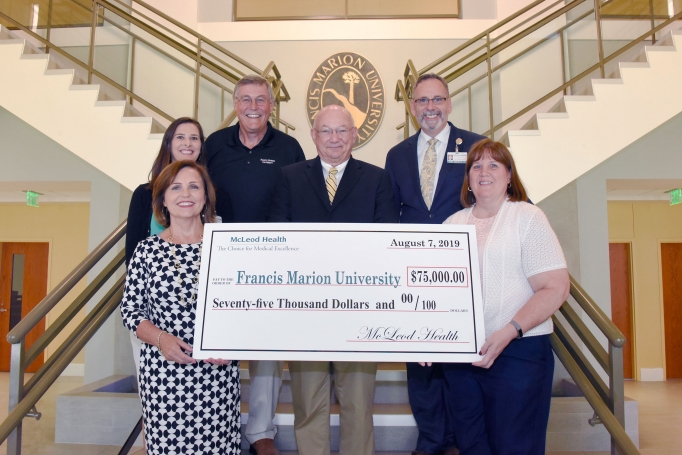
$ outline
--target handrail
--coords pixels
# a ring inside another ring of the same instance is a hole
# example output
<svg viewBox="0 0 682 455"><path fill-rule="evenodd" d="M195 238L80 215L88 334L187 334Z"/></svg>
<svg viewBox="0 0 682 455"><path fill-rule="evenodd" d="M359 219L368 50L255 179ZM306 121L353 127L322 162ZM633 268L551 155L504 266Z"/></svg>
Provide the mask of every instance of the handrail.
<svg viewBox="0 0 682 455"><path fill-rule="evenodd" d="M651 11L650 15L642 18L651 19L650 29L633 39L627 44L607 56L604 50L601 29L603 21L622 17L601 13L601 9L615 1L593 0L593 6L589 11L577 10L578 14L564 25L538 38L513 55L501 57L502 53L540 29L584 4L587 0L573 0L568 2L551 0L540 0L532 3L521 10L477 35L436 60L417 71L408 59L403 79L396 84L395 99L408 107L409 100L404 95L411 96L414 81L420 75L430 71L435 71L451 83L486 62L488 66L487 71L481 70L481 75L475 74L450 94L450 98L467 90L469 97L464 102L468 103L470 128L495 139L498 132L504 132L510 123L534 111L537 107L561 93L566 94L578 82L592 75L597 69L603 79L606 75L605 67L627 51L649 39L654 43L658 32L678 20L682 19L682 12L669 16L661 16L664 20L658 23L654 20L660 16ZM505 118L495 119L494 98L498 95L493 95L492 82L493 75L503 67L524 57L535 48L555 38L561 39L561 71L562 83L537 100L530 103L516 112L505 114ZM586 70L568 80L567 65L564 51L568 28L593 15L595 19L598 48L598 62ZM471 94L474 84L488 78L488 93L489 127L471 128L472 103ZM410 121L397 126L397 129L404 128L405 137L409 136ZM532 13L535 7L550 5L528 18L523 18L524 14ZM448 64L443 69L436 69L442 64ZM511 25L517 18L521 20ZM637 19L630 16L625 16L629 19Z"/></svg>
<svg viewBox="0 0 682 455"><path fill-rule="evenodd" d="M612 453L616 454L616 446L627 455L639 455L638 451L625 432L623 365L623 348L626 339L622 333L571 275L570 278L570 294L584 313L607 339L608 345L608 353L569 303L565 302L557 313L552 317L554 332L550 338L552 348L600 418L599 423L603 423L612 437ZM559 318L559 314L563 315L578 337L586 346L608 377L608 386Z"/></svg>
<svg viewBox="0 0 682 455"><path fill-rule="evenodd" d="M17 344L46 316L48 312L52 310L77 283L89 272L98 261L102 259L117 242L122 239L126 232L127 226L127 221L125 221L116 228L79 264L44 298L7 334L7 341L11 344Z"/></svg>
<svg viewBox="0 0 682 455"><path fill-rule="evenodd" d="M161 17L165 20L180 28L187 33L195 36L199 38L203 41L217 48L252 71L259 74L263 71L261 70L214 42L203 35L185 25L145 2L141 0L133 0L133 2L142 6L146 9ZM117 0L107 0L118 3L123 6L128 7L133 11L132 5L127 5Z"/></svg>
<svg viewBox="0 0 682 455"><path fill-rule="evenodd" d="M90 339L104 323L118 306L122 298L124 277L121 277L109 293L97 305L98 311L93 310L94 316L74 332L75 336L71 344L62 352L32 389L13 407L6 419L0 425L0 443L4 442L16 428L20 427L22 420L25 416L78 354Z"/></svg>
<svg viewBox="0 0 682 455"><path fill-rule="evenodd" d="M552 348L571 376L584 394L588 402L592 407L600 418L602 422L612 436L612 439L625 455L640 455L639 451L625 431L623 423L619 421L611 410L601 398L583 372L561 342L560 342L555 334L550 335L550 341Z"/></svg>
<svg viewBox="0 0 682 455"><path fill-rule="evenodd" d="M626 343L626 339L622 332L618 329L603 311L584 290L575 279L571 276L571 295L580 305L590 318L607 338L612 345L619 347L623 347Z"/></svg>
<svg viewBox="0 0 682 455"><path fill-rule="evenodd" d="M281 75L274 62L271 62L263 71L212 40L172 18L156 8L141 0L132 0L136 3L167 21L180 28L185 32L198 38L199 43L203 42L218 50L247 68L254 73L266 76L272 71L275 76L271 79L279 81L281 90L285 94L284 98L278 98L278 101L290 101L290 96L285 86L281 80ZM142 16L151 22L162 27L190 44L190 42L171 30L139 12L134 10L132 5L128 5L118 0L96 0L102 3L117 3L123 7L130 9L131 12ZM230 65L207 51L202 49L200 57L203 62L203 54L207 54L215 58L222 64L230 67L244 76L245 74Z"/></svg>
<svg viewBox="0 0 682 455"><path fill-rule="evenodd" d="M0 16L44 47L49 52L56 52L67 59L70 63L87 71L87 83L92 83L93 76L120 92L131 103L140 103L166 124L174 120L174 116L157 107L154 102L144 98L134 88L135 61L134 56L136 43L143 44L162 56L194 73L193 104L193 117L198 119L199 111L200 81L205 81L220 89L220 122L225 119L224 106L224 96L226 92L232 94L233 90L220 81L235 85L246 73L251 72L262 75L272 87L275 94L275 103L278 108L279 103L290 101L290 96L275 62L270 62L263 71L215 42L209 39L143 1L135 0L129 5L117 0L93 0L89 6L73 0L73 8L89 11L92 16L90 27L89 56L86 63L73 56L50 41L50 18L53 10L48 9L48 26L46 34L42 36L0 10ZM127 40L132 39L132 51L127 69L129 80L122 85L96 69L94 64L95 34L96 28L104 24L113 27L126 35ZM145 37L150 37L166 46L181 57L190 59L192 66L151 42ZM275 120L274 124L278 129L281 122L278 109L274 110ZM147 11L178 30L174 30L151 17ZM120 21L136 26L132 28L121 25ZM233 110L227 117L235 115ZM240 64L245 70L237 69ZM135 33L138 28L143 33Z"/></svg>
<svg viewBox="0 0 682 455"><path fill-rule="evenodd" d="M117 255L101 274L91 284L92 288L84 290L64 312L68 314L63 320L50 324L50 329L55 325L59 323L63 327L74 318L80 309L92 298L98 290L103 288L107 278L114 273L108 270L114 271L122 266L125 261L125 251L121 250ZM71 344L74 335L72 334L54 351L50 357L26 383L24 387L25 391L30 390L33 386L42 376L57 356ZM26 353L24 363L29 366L56 336L59 332L55 331L45 340L41 337L33 343ZM97 306L93 310L86 314L80 324L85 324L97 314ZM78 332L77 328L74 333Z"/></svg>
<svg viewBox="0 0 682 455"><path fill-rule="evenodd" d="M607 370L609 361L607 352L603 348L593 333L589 329L574 309L569 305L562 305L559 312L565 317L569 324L578 335L583 343L587 345L591 353L595 358L603 369ZM591 308L584 311L589 313Z"/></svg>
<svg viewBox="0 0 682 455"><path fill-rule="evenodd" d="M547 0L537 0L482 32L456 48L442 57L436 60L419 71L420 74L426 73L449 58L457 54L461 50L469 46L471 43L482 39L496 31L515 19L521 16Z"/></svg>

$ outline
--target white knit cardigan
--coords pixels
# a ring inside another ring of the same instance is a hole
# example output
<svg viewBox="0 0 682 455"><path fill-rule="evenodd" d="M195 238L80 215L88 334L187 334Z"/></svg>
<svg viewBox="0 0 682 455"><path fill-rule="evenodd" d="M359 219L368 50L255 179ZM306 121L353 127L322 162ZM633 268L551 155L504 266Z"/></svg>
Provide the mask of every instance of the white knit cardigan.
<svg viewBox="0 0 682 455"><path fill-rule="evenodd" d="M497 214L484 248L482 264L482 290L486 338L509 323L534 293L528 281L528 277L544 272L567 267L561 246L545 215L537 206L524 202L512 202L506 200ZM473 208L467 208L456 213L448 218L444 223L449 224L474 224L470 217ZM550 318L525 333L524 336L534 336L552 333L554 327Z"/></svg>

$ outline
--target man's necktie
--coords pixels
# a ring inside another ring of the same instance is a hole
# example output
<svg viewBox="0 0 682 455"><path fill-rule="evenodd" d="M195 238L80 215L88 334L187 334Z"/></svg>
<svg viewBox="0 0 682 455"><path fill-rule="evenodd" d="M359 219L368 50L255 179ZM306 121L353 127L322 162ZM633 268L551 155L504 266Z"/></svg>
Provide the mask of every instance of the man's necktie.
<svg viewBox="0 0 682 455"><path fill-rule="evenodd" d="M335 167L329 170L329 175L326 181L326 186L329 198L330 204L332 204L337 190L337 184L336 175L338 171Z"/></svg>
<svg viewBox="0 0 682 455"><path fill-rule="evenodd" d="M435 147L438 141L435 137L428 141L429 145L428 149L426 150L420 175L420 183L422 195L428 209L430 209L432 204L434 189L435 174L437 157Z"/></svg>

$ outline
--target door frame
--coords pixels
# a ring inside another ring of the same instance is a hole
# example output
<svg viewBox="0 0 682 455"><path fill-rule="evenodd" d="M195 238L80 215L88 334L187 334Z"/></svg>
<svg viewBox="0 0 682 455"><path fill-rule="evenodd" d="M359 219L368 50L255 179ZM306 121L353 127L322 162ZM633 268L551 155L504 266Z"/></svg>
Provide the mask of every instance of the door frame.
<svg viewBox="0 0 682 455"><path fill-rule="evenodd" d="M47 273L46 294L47 296L52 291L51 282L52 255L53 253L53 238L35 237L30 238L20 237L0 237L0 243L48 243ZM50 315L48 311L45 317L45 329L46 331L51 324ZM43 360L45 363L48 359L47 355L48 351L46 348L43 352ZM11 365L11 358L10 363Z"/></svg>
<svg viewBox="0 0 682 455"><path fill-rule="evenodd" d="M635 277L636 273L635 268L634 253L635 241L631 238L627 239L609 238L608 243L618 243L629 244L630 252L630 288L631 302L630 321L632 330L631 337L631 346L633 377L634 381L640 381L640 371L638 367L637 331L637 327L635 289ZM660 256L660 247L659 249L659 258Z"/></svg>
<svg viewBox="0 0 682 455"><path fill-rule="evenodd" d="M659 289L659 301L660 323L660 329L662 352L662 361L663 377L664 381L667 381L667 360L666 353L665 330L665 314L663 290L663 279L661 247L663 243L669 243L682 244L682 240L678 238L673 239L657 238L657 245L658 267Z"/></svg>

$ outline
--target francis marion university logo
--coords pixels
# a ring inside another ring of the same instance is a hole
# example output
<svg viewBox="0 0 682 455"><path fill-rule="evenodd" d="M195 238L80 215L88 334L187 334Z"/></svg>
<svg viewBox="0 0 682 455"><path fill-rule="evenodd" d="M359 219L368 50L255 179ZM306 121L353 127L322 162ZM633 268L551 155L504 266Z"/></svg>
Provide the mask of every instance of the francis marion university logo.
<svg viewBox="0 0 682 455"><path fill-rule="evenodd" d="M332 55L319 65L313 74L308 87L306 105L307 117L312 127L315 118L321 108L333 104L340 105L346 108L353 117L355 125L358 129L358 136L353 148L357 149L369 141L377 131L381 123L385 109L385 99L383 83L379 74L374 65L365 58L355 53L349 52L343 52Z"/></svg>

